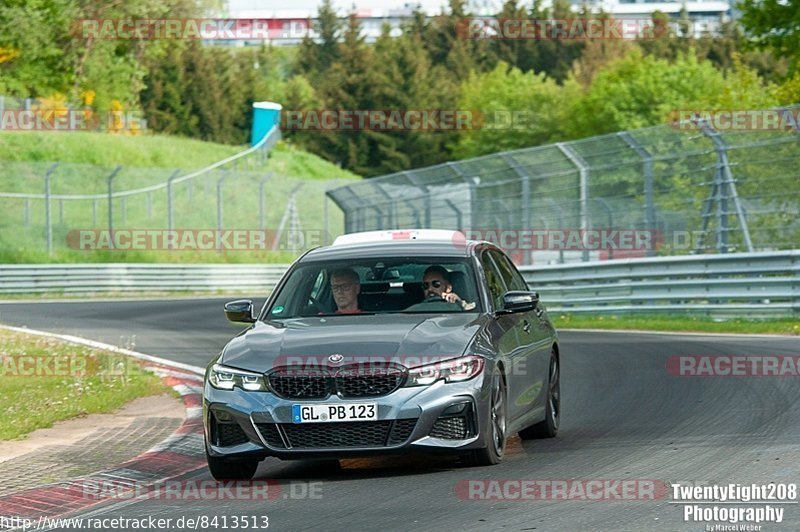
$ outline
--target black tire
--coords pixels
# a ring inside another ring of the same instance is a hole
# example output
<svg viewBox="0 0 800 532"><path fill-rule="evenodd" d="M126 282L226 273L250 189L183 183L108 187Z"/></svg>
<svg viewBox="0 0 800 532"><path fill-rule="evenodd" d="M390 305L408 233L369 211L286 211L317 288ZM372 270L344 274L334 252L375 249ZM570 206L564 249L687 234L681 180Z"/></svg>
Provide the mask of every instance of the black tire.
<svg viewBox="0 0 800 532"><path fill-rule="evenodd" d="M546 415L544 420L518 432L522 440L551 438L557 435L560 423L561 406L560 399L560 368L558 359L555 352L551 352L548 383L548 392L546 408Z"/></svg>
<svg viewBox="0 0 800 532"><path fill-rule="evenodd" d="M207 464L213 478L217 480L249 480L254 476L260 460L252 459L230 459L210 456L206 451Z"/></svg>
<svg viewBox="0 0 800 532"><path fill-rule="evenodd" d="M490 413L487 443L487 447L474 450L464 458L469 466L486 466L495 465L501 462L504 456L507 440L507 393L505 380L501 374L495 373L492 383L490 402Z"/></svg>

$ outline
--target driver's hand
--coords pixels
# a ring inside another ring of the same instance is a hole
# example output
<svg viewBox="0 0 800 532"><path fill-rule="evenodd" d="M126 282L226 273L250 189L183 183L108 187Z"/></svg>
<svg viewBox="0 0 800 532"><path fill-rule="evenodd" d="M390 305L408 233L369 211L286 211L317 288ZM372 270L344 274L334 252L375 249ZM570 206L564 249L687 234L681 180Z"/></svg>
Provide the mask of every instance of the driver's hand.
<svg viewBox="0 0 800 532"><path fill-rule="evenodd" d="M450 303L458 303L462 301L460 297L456 294L452 292L448 292L450 293L446 293L442 294L442 299Z"/></svg>

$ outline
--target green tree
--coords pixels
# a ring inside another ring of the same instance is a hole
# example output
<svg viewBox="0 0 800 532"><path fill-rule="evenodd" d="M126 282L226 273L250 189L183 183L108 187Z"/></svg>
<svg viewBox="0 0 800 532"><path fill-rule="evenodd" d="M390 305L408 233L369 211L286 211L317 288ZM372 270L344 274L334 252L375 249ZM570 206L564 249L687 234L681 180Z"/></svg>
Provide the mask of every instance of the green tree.
<svg viewBox="0 0 800 532"><path fill-rule="evenodd" d="M708 61L699 61L693 53L680 56L673 62L651 56L643 56L641 50L633 49L622 59L611 63L596 75L587 93L577 102L567 129L570 137L576 138L665 123L672 112L685 109L707 108L715 103L718 97L725 89L725 81L722 74Z"/></svg>
<svg viewBox="0 0 800 532"><path fill-rule="evenodd" d="M433 66L429 56L423 47L421 35L407 30L401 37L390 37L387 25L375 45L374 98L385 109L394 109L406 111L444 109L455 109L457 102L457 86L451 80L443 66ZM390 133L376 137L379 153L372 173L380 174L434 164L442 161L448 154L446 145L456 137L453 131L402 131Z"/></svg>
<svg viewBox="0 0 800 532"><path fill-rule="evenodd" d="M800 57L800 0L740 0L737 5L738 9L742 12L741 21L753 43L759 47L769 49L778 56L787 58L791 61L793 68L797 70Z"/></svg>
<svg viewBox="0 0 800 532"><path fill-rule="evenodd" d="M574 86L562 87L543 73L524 72L501 62L493 71L482 74L473 74L461 87L459 107L463 109L477 109L486 116L485 128L475 131L466 131L461 133L453 152L456 157L462 158L542 144L556 140L563 135L561 127L567 117L568 95L575 95Z"/></svg>
<svg viewBox="0 0 800 532"><path fill-rule="evenodd" d="M332 4L331 0L324 0L319 8L317 18L313 28L319 36L321 42L317 43L312 37L306 36L299 46L296 62L297 71L315 81L319 81L330 67L340 59L341 55L339 42L343 30L342 23Z"/></svg>
<svg viewBox="0 0 800 532"><path fill-rule="evenodd" d="M362 35L359 21L353 13L348 19L348 24L339 47L339 59L328 68L325 77L316 84L326 108L330 109L353 110L374 109L376 102L372 96L372 75L374 64L373 48L367 46ZM316 148L316 152L326 158L358 173L368 172L370 155L369 142L369 131L348 131L344 132L318 131L308 141Z"/></svg>

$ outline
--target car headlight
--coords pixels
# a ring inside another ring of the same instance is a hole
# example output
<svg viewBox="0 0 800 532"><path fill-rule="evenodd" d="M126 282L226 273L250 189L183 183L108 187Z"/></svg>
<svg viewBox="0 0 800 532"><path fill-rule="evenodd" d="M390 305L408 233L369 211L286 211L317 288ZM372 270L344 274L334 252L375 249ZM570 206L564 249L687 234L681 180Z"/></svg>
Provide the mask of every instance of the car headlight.
<svg viewBox="0 0 800 532"><path fill-rule="evenodd" d="M478 356L472 355L411 368L410 367L406 386L421 386L433 384L439 380L444 380L448 383L466 381L471 379L480 374L484 366L484 359Z"/></svg>
<svg viewBox="0 0 800 532"><path fill-rule="evenodd" d="M209 375L209 382L215 388L225 390L231 390L237 387L250 391L266 391L267 389L263 376L260 374L237 369L230 368L219 364L214 364L211 368Z"/></svg>

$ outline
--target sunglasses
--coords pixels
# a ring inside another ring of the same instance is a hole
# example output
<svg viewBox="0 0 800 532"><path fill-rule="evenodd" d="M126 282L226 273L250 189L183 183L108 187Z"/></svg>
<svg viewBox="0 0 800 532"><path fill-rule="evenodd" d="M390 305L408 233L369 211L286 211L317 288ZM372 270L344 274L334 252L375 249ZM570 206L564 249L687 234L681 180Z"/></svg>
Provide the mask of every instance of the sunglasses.
<svg viewBox="0 0 800 532"><path fill-rule="evenodd" d="M345 283L341 284L331 285L331 288L333 292L343 292L351 289L355 284L356 283Z"/></svg>
<svg viewBox="0 0 800 532"><path fill-rule="evenodd" d="M427 289L431 287L436 288L441 288L444 284L442 281L438 280L434 280L430 282L424 282L422 283L423 289Z"/></svg>

